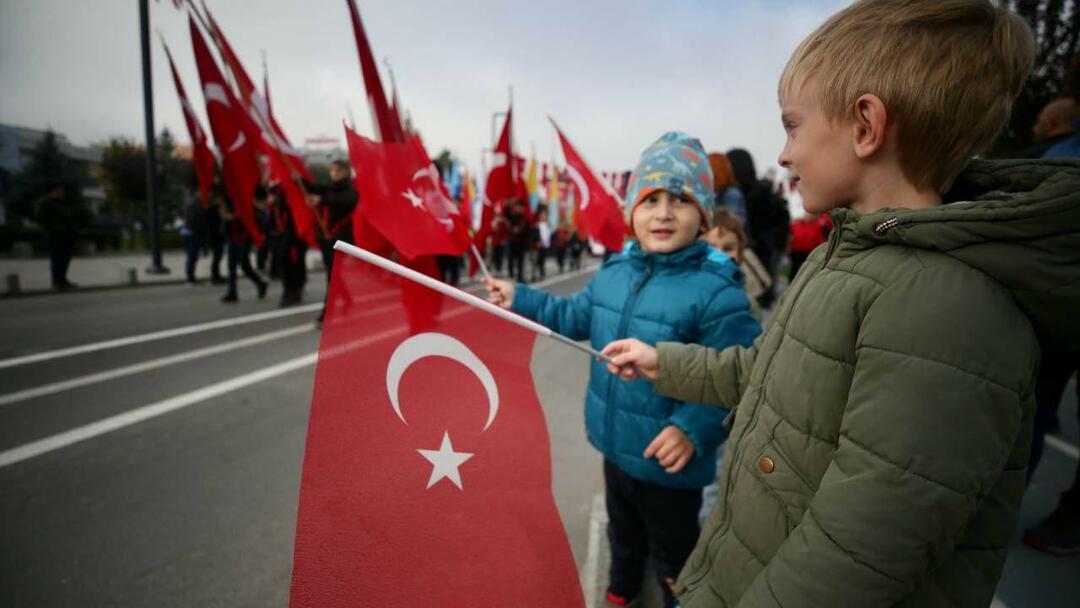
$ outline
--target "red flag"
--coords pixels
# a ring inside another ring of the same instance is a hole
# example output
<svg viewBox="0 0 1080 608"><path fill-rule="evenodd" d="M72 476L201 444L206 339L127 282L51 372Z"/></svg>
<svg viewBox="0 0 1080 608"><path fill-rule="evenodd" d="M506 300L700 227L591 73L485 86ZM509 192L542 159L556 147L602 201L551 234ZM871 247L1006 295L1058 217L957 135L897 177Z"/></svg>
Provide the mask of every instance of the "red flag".
<svg viewBox="0 0 1080 608"><path fill-rule="evenodd" d="M621 251L626 234L627 228L620 201L608 181L600 180L574 148L556 124L552 121L557 131L567 164L567 173L577 190L576 215L585 223L591 237L610 251Z"/></svg>
<svg viewBox="0 0 1080 608"><path fill-rule="evenodd" d="M480 224L474 236L474 244L482 255L486 250L486 245L497 210L501 209L504 201L515 196L516 186L511 143L512 107L507 110L506 119L492 156L492 167L489 172L485 184L485 192L482 204ZM474 256L470 256L470 266L469 275L474 276L478 268L478 262Z"/></svg>
<svg viewBox="0 0 1080 608"><path fill-rule="evenodd" d="M189 17L189 25L196 62L198 68L211 129L222 159L222 172L226 189L232 202L235 214L258 245L262 245L263 237L255 221L254 212L254 194L260 179L260 171L255 152L256 142L249 141L241 126L243 111L226 83L193 19Z"/></svg>
<svg viewBox="0 0 1080 608"><path fill-rule="evenodd" d="M207 10L211 34L216 42L237 85L245 114L244 128L249 137L258 142L259 148L267 157L271 176L284 187L286 199L298 233L310 246L318 246L317 223L313 210L307 205L303 190L296 182L297 175L314 183L314 178L304 163L298 151L293 148L270 110L269 101L257 89L216 22Z"/></svg>
<svg viewBox="0 0 1080 608"><path fill-rule="evenodd" d="M216 161L214 156L208 145L206 135L198 119L188 98L168 47L162 39L162 44L169 62L171 72L183 112L187 129L192 142L193 158L193 164L199 184L200 198L204 206L208 206L209 192L215 179Z"/></svg>
<svg viewBox="0 0 1080 608"><path fill-rule="evenodd" d="M328 308L315 379L301 485L290 599L291 608L374 606L499 606L520 603L547 608L575 608L585 606L573 558L551 491L550 441L529 368L535 333L361 261L340 254L334 265L329 300L352 303ZM422 330L411 329L407 311L399 304L403 289L414 288L412 302L429 315Z"/></svg>
<svg viewBox="0 0 1080 608"><path fill-rule="evenodd" d="M345 130L350 159L356 173L360 199L364 202L362 214L405 258L437 254L460 255L468 248L469 236L459 211L442 189L439 173L416 138L404 143L379 143L358 135L346 126Z"/></svg>
<svg viewBox="0 0 1080 608"><path fill-rule="evenodd" d="M359 56L362 74L369 101L369 106L373 114L373 122L377 132L379 140L383 142L399 142L403 140L403 134L397 123L386 98L374 57L354 0L347 0L349 7L353 30Z"/></svg>

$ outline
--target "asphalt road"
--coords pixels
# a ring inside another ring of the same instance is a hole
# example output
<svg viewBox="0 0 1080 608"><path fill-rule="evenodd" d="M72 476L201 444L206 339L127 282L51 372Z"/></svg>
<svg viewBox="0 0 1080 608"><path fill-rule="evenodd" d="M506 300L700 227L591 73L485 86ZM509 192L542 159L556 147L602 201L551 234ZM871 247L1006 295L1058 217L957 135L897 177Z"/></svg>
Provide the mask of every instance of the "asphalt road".
<svg viewBox="0 0 1080 608"><path fill-rule="evenodd" d="M0 300L0 607L96 606L285 606L287 602L299 481L319 333L312 324L318 305L277 312L275 287L266 301L256 301L253 288L242 286L240 304L222 305L218 288L173 286ZM600 458L585 442L580 409L587 372L581 354L541 338L535 347L532 368L549 425L553 458L554 492L590 600L607 579ZM1076 606L1078 558L1054 558L1036 553L1016 542L999 589L999 602L1009 608ZM1062 412L1063 436L1048 451L1025 502L1022 526L1031 524L1050 511L1077 464L1076 393L1072 386ZM557 278L548 288L555 293L575 292L588 280L588 275ZM322 275L313 275L307 301L321 301Z"/></svg>

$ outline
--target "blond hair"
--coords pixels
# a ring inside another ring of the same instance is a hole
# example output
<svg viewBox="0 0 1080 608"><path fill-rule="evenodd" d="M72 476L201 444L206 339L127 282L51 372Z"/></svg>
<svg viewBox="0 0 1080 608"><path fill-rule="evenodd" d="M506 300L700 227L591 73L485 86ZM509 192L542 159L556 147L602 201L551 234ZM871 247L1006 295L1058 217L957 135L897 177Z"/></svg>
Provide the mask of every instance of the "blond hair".
<svg viewBox="0 0 1080 608"><path fill-rule="evenodd" d="M897 125L900 167L909 181L944 193L967 163L991 144L1008 119L1013 102L1032 68L1035 49L1030 27L1017 15L986 0L859 0L830 18L800 44L789 60L779 82L780 99L800 90L813 78L814 93L828 119L839 122L851 118L855 101L864 94L875 94L885 104L889 122Z"/></svg>

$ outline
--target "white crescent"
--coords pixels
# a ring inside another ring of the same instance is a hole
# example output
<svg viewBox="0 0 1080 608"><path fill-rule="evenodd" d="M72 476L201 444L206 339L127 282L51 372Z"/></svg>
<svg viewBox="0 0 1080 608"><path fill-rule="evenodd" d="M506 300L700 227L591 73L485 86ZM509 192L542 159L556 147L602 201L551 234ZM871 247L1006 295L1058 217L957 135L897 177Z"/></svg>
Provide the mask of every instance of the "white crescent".
<svg viewBox="0 0 1080 608"><path fill-rule="evenodd" d="M567 165L567 172L569 177L575 184L581 195L580 209L585 210L588 206L590 202L590 193L586 183L582 175L576 168L571 165Z"/></svg>
<svg viewBox="0 0 1080 608"><path fill-rule="evenodd" d="M204 88L204 95L208 104L212 101L215 101L227 107L231 107L231 105L227 94L223 86L218 83L211 82L206 84Z"/></svg>
<svg viewBox="0 0 1080 608"><path fill-rule="evenodd" d="M393 410L402 421L408 424L402 413L398 396L400 381L406 370L415 362L425 357L438 356L449 358L465 366L479 379L485 390L489 404L489 414L483 430L487 430L496 417L499 405L499 396L495 379L485 364L462 342L450 336L439 333L429 332L416 335L399 344L391 356L387 367L386 378L387 389Z"/></svg>

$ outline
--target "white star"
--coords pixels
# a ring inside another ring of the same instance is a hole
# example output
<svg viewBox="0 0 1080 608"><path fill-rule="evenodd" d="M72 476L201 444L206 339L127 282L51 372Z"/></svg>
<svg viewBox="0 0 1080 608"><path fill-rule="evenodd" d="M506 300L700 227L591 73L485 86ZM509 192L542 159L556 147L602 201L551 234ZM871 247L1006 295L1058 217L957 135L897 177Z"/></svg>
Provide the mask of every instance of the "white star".
<svg viewBox="0 0 1080 608"><path fill-rule="evenodd" d="M410 189L405 192L401 195L410 201L414 208L420 208L423 204L422 199L417 195Z"/></svg>
<svg viewBox="0 0 1080 608"><path fill-rule="evenodd" d="M474 455L470 453L454 452L448 433L444 431L444 436L439 450L416 450L427 460L432 463L433 469L427 485L428 490L441 479L446 478L455 484L459 489L463 489L459 471L459 467Z"/></svg>

